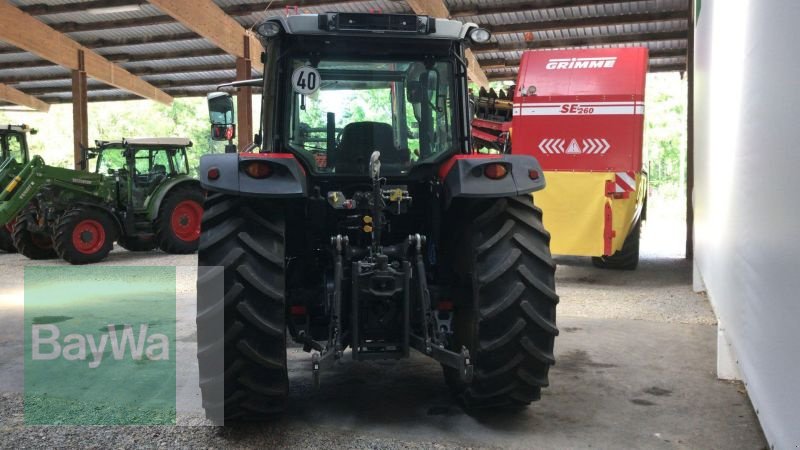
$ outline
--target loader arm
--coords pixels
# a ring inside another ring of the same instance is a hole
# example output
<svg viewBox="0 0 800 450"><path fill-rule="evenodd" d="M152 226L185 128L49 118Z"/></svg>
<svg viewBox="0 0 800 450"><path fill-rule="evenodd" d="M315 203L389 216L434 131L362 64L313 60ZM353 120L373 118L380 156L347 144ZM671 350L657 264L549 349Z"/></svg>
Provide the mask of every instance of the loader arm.
<svg viewBox="0 0 800 450"><path fill-rule="evenodd" d="M11 179L0 193L0 223L7 223L17 216L28 203L45 187L57 187L78 194L98 196L98 189L102 186L103 176L95 174L89 174L68 169L47 166L41 157L36 156L21 169L18 174Z"/></svg>

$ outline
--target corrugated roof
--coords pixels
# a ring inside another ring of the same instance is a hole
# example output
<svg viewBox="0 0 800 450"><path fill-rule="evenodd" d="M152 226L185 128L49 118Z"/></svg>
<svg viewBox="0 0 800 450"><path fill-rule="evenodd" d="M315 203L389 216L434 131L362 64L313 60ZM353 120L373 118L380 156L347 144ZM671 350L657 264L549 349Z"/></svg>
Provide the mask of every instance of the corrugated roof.
<svg viewBox="0 0 800 450"><path fill-rule="evenodd" d="M489 43L472 48L480 62L486 65L485 71L491 79L513 78L522 52L527 48L610 47L647 46L651 51L651 70L685 70L689 0L538 0L533 8L530 1L506 0L445 0L454 19L480 24L492 30L493 36ZM97 3L86 0L10 0L14 5L173 95L204 95L222 79L235 77L235 59L148 3L137 0L116 0L113 5L140 5L130 10L92 14L86 10ZM4 43L0 43L0 81L50 102L62 102L71 100L71 84L69 71ZM405 1L393 0L347 1L306 0L298 12L318 13L330 11L357 12L413 13ZM271 16L286 14L283 3L260 0L213 0L244 26L250 27ZM127 92L89 81L89 100L100 100L132 98Z"/></svg>

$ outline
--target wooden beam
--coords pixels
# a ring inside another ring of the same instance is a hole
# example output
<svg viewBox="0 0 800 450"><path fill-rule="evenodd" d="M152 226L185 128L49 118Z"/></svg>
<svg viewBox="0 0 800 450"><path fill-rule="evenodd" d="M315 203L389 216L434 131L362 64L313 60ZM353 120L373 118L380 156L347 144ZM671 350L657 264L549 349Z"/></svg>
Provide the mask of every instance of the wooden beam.
<svg viewBox="0 0 800 450"><path fill-rule="evenodd" d="M261 48L261 43L255 36L227 14L211 0L148 0L152 4L171 16L188 28L211 42L228 53L237 57L250 59L253 66L258 72L263 72L263 65L260 60ZM247 46L243 45L245 40L249 42Z"/></svg>
<svg viewBox="0 0 800 450"><path fill-rule="evenodd" d="M237 96L238 150L242 151L253 142L253 125L252 102L252 89L249 87L243 87L238 89ZM251 62L249 58L238 57L236 65L237 80L246 80L251 78L252 69ZM249 41L245 36L244 40L245 54L249 54Z"/></svg>
<svg viewBox="0 0 800 450"><path fill-rule="evenodd" d="M176 98L181 97L190 97L205 98L208 92L207 90L200 90L189 88L164 88L164 91ZM130 94L115 95L103 94L98 94L92 95L90 91L89 98L90 102L124 101L135 100L141 100L141 97ZM43 100L51 104L56 104L71 103L72 100L70 96L64 97L51 95L42 97Z"/></svg>
<svg viewBox="0 0 800 450"><path fill-rule="evenodd" d="M187 58L228 55L225 51L217 48L211 48L211 49L171 51L163 52L136 54L123 53L117 54L107 54L103 56L108 60L117 63L155 61L159 60ZM58 65L46 60L28 60L30 61L8 62L0 63L0 70L36 67L49 67Z"/></svg>
<svg viewBox="0 0 800 450"><path fill-rule="evenodd" d="M72 71L72 99L73 113L72 117L73 121L73 150L74 168L77 170L85 169L83 161L83 149L88 147L88 100L87 77L85 62L85 55L83 50L78 50L78 68Z"/></svg>
<svg viewBox="0 0 800 450"><path fill-rule="evenodd" d="M233 76L223 76L221 77L181 80L156 80L150 81L153 85L161 89L178 87L215 86L231 81ZM62 94L70 92L69 86L57 86L53 87L43 87L23 88L22 91L29 95L42 96L56 94ZM115 89L115 87L100 83L88 85L88 92Z"/></svg>
<svg viewBox="0 0 800 450"><path fill-rule="evenodd" d="M149 66L132 68L128 70L135 75L157 75L206 72L219 71L234 71L237 66L233 63L225 63L221 64L213 64L191 65L156 67ZM68 81L70 78L69 74L49 74L47 75L16 75L4 77L0 77L0 83L11 84L26 82L49 81Z"/></svg>
<svg viewBox="0 0 800 450"><path fill-rule="evenodd" d="M560 39L525 41L519 41L505 42L502 44L495 42L473 46L473 50L477 53L487 52L529 50L533 49L571 47L575 47L622 43L656 41L663 40L682 40L687 38L688 34L688 30L679 30L677 31L637 33L617 34L613 34L585 37L579 37Z"/></svg>
<svg viewBox="0 0 800 450"><path fill-rule="evenodd" d="M77 59L78 51L83 50L84 54L85 67L87 75L117 87L165 104L170 104L172 100L170 96L91 50L85 48L67 36L62 34L15 7L6 0L0 0L0 39L12 45L16 46L69 69L74 70L78 69Z"/></svg>
<svg viewBox="0 0 800 450"><path fill-rule="evenodd" d="M0 100L9 102L18 105L23 106L42 112L47 112L50 106L49 104L37 98L22 92L10 86L0 83Z"/></svg>
<svg viewBox="0 0 800 450"><path fill-rule="evenodd" d="M426 15L439 18L449 18L450 14L444 0L406 0L406 2L417 15ZM467 69L469 78L478 85L488 88L489 81L486 76L472 50L467 49L465 55L467 62Z"/></svg>
<svg viewBox="0 0 800 450"><path fill-rule="evenodd" d="M114 39L101 38L83 39L79 43L86 48L95 49L108 47L129 46L159 43L170 43L178 41L194 40L205 41L202 37L191 31L186 33L175 33L129 37ZM25 54L26 52L15 47L9 47L0 49L0 54Z"/></svg>

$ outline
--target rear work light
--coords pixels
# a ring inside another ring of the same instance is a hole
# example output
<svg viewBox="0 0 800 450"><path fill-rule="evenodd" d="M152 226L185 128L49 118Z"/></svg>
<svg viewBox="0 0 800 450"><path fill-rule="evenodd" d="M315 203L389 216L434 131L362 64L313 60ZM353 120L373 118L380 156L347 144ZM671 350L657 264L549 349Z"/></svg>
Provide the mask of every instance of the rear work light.
<svg viewBox="0 0 800 450"><path fill-rule="evenodd" d="M272 175L273 170L269 163L262 161L250 161L245 163L243 168L246 174L253 178L258 179L264 179Z"/></svg>
<svg viewBox="0 0 800 450"><path fill-rule="evenodd" d="M506 165L501 163L492 163L484 166L483 171L484 176L493 180L499 180L505 178L508 174L508 169Z"/></svg>

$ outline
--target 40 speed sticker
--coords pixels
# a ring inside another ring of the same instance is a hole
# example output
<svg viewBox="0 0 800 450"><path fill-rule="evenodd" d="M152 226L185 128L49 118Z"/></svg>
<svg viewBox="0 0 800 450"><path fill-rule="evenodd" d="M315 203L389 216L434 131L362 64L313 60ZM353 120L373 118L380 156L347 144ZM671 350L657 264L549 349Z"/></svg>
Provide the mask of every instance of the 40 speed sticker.
<svg viewBox="0 0 800 450"><path fill-rule="evenodd" d="M316 92L320 86L321 78L319 73L316 68L309 66L303 66L294 70L292 77L292 86L294 91L302 95L310 95Z"/></svg>

